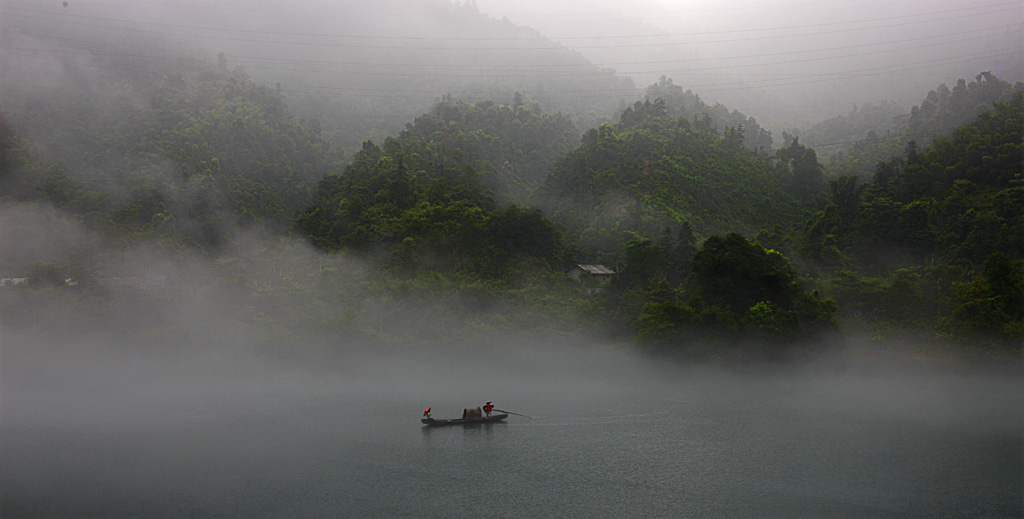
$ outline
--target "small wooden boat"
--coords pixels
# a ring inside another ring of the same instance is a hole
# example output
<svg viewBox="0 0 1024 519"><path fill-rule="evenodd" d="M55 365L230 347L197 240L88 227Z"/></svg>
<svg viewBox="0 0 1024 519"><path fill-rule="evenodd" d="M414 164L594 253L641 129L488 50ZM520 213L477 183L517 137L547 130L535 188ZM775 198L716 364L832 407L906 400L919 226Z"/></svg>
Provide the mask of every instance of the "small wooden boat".
<svg viewBox="0 0 1024 519"><path fill-rule="evenodd" d="M489 417L485 416L478 418L452 419L439 419L427 418L421 419L422 423L429 426L471 425L478 424L499 422L506 419L509 415L507 414L495 414Z"/></svg>

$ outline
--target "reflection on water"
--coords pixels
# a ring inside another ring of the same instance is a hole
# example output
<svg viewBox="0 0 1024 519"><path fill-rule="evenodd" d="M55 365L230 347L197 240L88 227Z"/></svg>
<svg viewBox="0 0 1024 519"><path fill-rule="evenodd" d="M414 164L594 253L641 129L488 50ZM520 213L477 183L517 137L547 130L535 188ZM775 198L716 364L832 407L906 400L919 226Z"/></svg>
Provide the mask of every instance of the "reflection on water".
<svg viewBox="0 0 1024 519"><path fill-rule="evenodd" d="M507 422L498 422L494 423L489 423L458 425L434 427L425 425L420 427L424 441L428 445L433 435L446 435L442 438L447 438L453 434L460 434L464 437L491 437L493 433L493 428L500 428L508 426ZM448 430L459 431L454 433L447 433Z"/></svg>

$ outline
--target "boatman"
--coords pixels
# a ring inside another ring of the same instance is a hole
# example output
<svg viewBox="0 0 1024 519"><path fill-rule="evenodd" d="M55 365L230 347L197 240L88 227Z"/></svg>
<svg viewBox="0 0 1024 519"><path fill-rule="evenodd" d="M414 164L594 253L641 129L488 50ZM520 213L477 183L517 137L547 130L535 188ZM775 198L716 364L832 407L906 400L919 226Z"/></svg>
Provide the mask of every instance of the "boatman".
<svg viewBox="0 0 1024 519"><path fill-rule="evenodd" d="M424 412L423 416L428 419L431 419L430 410L431 412L432 407L428 407Z"/></svg>
<svg viewBox="0 0 1024 519"><path fill-rule="evenodd" d="M488 401L483 407L484 412L485 412L487 417L491 417L491 414L494 407L491 401Z"/></svg>

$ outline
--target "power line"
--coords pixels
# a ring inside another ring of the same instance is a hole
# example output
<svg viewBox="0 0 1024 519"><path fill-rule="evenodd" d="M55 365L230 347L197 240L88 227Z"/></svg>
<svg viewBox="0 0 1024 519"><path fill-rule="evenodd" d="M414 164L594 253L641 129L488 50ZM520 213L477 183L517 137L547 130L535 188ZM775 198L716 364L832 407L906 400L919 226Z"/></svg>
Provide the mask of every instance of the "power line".
<svg viewBox="0 0 1024 519"><path fill-rule="evenodd" d="M95 184L141 185L191 185L198 187L211 184L228 185L238 184L239 180L246 182L277 184L285 184L296 187L301 185L314 186L321 178L300 179L274 178L266 178L258 180L243 176L235 179L227 178L213 178L196 174L196 178L165 179L143 178L102 178L97 175L80 173L71 175L61 174L62 178L78 183ZM816 149L863 143L879 143L883 142L924 137L943 138L932 133L924 132L914 132L910 133L897 133L890 135L878 137L809 145L809 148Z"/></svg>
<svg viewBox="0 0 1024 519"><path fill-rule="evenodd" d="M451 66L443 64L425 64L412 67L428 67L432 70L439 69L470 70L502 70L506 76L546 78L564 76L612 76L610 71L602 70L586 73L525 73L520 70L531 66L499 69L492 67ZM857 57L892 51L886 50L862 53L817 57L798 60L783 61L671 70L666 72L689 73L728 69L737 69L749 67L760 67ZM737 56L722 59L748 59L777 56L805 54L886 45L903 45L908 42L935 39L936 35L895 41L853 45L810 50ZM392 64L371 64L360 62L333 62L317 60L300 60L243 56L242 59L287 63L300 65L307 64L317 65L398 67L404 65ZM348 70L342 70L345 75L358 75L407 77L412 74L402 72L391 72ZM415 73L419 77L456 77L465 78L492 77L493 73L463 74L446 73ZM987 36L981 36L908 47L904 46L899 50L910 50L943 45L949 45L982 39ZM276 67L254 64L262 70L279 70L289 72L303 72L330 73L309 69L300 69ZM677 63L708 61L712 58L694 58L659 62L636 62L636 64ZM51 39L80 43L114 45L110 43L59 37L55 36ZM141 54L115 52L116 55L149 59L163 59L163 56L149 56ZM619 74L640 74L665 73L664 69L656 70L622 71ZM985 28L951 34L958 35L985 32L992 28ZM597 68L609 65L605 64L598 65L584 63L570 65ZM170 52L150 47L133 47L138 48ZM30 49L13 48L18 51L30 51ZM33 36L45 37L35 33L26 33ZM49 52L62 52L54 50Z"/></svg>
<svg viewBox="0 0 1024 519"><path fill-rule="evenodd" d="M322 15L342 17L393 19L411 18L416 19L450 19L452 14L430 14L424 13L406 14L377 11L329 10L317 10L303 9L298 5L289 4L287 7L277 8L255 7L251 2L235 2L233 7L228 0L220 0L215 3L206 2L200 3L173 2L161 0L133 0L131 4L147 4L184 7L194 10L212 10L236 12L242 10L249 12L263 12L292 14L297 13L312 15ZM839 1L804 3L778 4L763 6L726 7L708 8L688 8L684 10L667 9L647 12L632 10L627 14L638 17L651 16L684 15L691 16L695 13L706 13L760 10L769 10L773 12L803 12L816 10L833 9L835 5L842 4L862 10L867 7L893 4L889 2L866 4L859 0L837 0ZM609 18L622 19L623 13L598 14L588 11L583 11L564 16L546 17L533 17L532 20L578 20ZM799 8L788 11L790 7ZM480 10L480 14L488 14Z"/></svg>
<svg viewBox="0 0 1024 519"><path fill-rule="evenodd" d="M765 2L745 5L741 7L696 8L690 7L683 10L667 10L643 12L631 10L625 13L617 12L594 13L590 12L573 12L565 15L543 16L532 15L527 18L516 20L516 22L525 24L562 21L595 20L605 19L620 20L626 17L630 17L642 20L654 17L659 20L684 18L693 19L695 14L701 14L700 20L707 19L709 13L722 13L733 19L737 11L747 14L756 14L760 12L767 12L774 15L794 13L801 14L818 11L825 11L834 12L841 8L854 9L864 13L868 8L881 6L892 7L894 2L882 2L868 3L860 0L846 1L841 1L804 3L778 4Z"/></svg>
<svg viewBox="0 0 1024 519"><path fill-rule="evenodd" d="M754 86L735 87L735 82L723 83L708 83L688 86L692 88L728 86L733 88L714 90L721 91L800 84L789 82L795 80L806 83L808 79L827 77L833 80L863 77L866 71L871 75L878 75L893 69L905 69L909 66L927 63L945 63L951 59L958 60L966 58L997 57L1020 50L1016 47L991 50L974 54L949 58L942 58L907 64L898 64L838 73L823 73L800 75L789 75L779 79L770 79L758 82ZM413 74L409 73L344 71L348 75L361 76L467 78L493 78L494 74ZM504 75L522 78L542 78L596 76L609 76L609 73L519 74L510 72ZM298 90L304 88L335 92L350 92L357 89L341 87L324 87L309 85L288 85L287 91L305 93L318 93L310 90ZM724 69L744 68L743 65L670 70L651 71L651 73L677 74L689 74ZM833 55L829 57L752 64L744 66L756 67L819 61L839 58ZM594 93L594 90L546 90L543 94L560 93L567 93L574 97L586 93ZM125 67L104 64L80 63L80 65L111 70L128 71ZM401 89L389 91L407 94L429 94L430 99L436 97L439 93L430 91ZM635 92L637 89L601 89L596 92L606 93L610 91L625 92ZM491 91L462 91L467 94L487 94ZM844 57L868 55L887 51L872 52L838 57ZM388 92L379 88L361 89L376 92ZM55 53L71 53L75 51L44 50ZM163 76L139 75L153 79L162 79ZM377 95L368 97L391 98L395 95ZM295 72L303 70L277 68L276 70ZM12 48L13 51L31 51L32 49ZM978 38L970 38L950 43L957 43ZM779 81L787 81L781 84L771 84ZM263 67L274 71L275 67ZM407 95L403 97L417 97ZM871 71L880 71L875 74ZM42 59L34 57L30 59Z"/></svg>
<svg viewBox="0 0 1024 519"><path fill-rule="evenodd" d="M993 26L965 31L882 42L867 43L792 51L708 58L685 58L673 60L601 63L588 62L559 64L495 65L468 66L439 63L409 64L351 61L308 60L289 58L273 58L231 54L230 59L235 60L251 60L255 66L264 67L255 63L266 62L305 65L388 67L410 69L419 68L461 70L508 70L542 68L576 68L580 67L595 68L621 66L731 60L745 60L768 57L818 53L879 46L904 45L911 42L978 33L986 33L979 37L954 40L946 40L932 44L900 48L901 51L980 40L990 38ZM85 44L112 46L123 48L123 44L73 38L28 32L20 34L53 40ZM124 56L155 59L179 56L164 48L131 45L132 50L151 50L163 54L155 56L129 53L117 51L111 53ZM829 56L813 59L821 60L868 55L872 53L837 56ZM617 71L621 74L645 74L653 71L630 72L626 71ZM718 68L743 68L743 64ZM773 65L778 63L759 63L751 66ZM1024 33L1024 28L1007 33Z"/></svg>
<svg viewBox="0 0 1024 519"><path fill-rule="evenodd" d="M829 78L810 80L817 75L806 75L798 82L775 84L763 84L747 87L746 86L713 90L713 92L744 90L755 88L764 88L796 85L808 83L814 83L845 79L850 79L890 74L892 69L905 70L912 70L956 63L960 63L963 58L971 58L1013 56L1020 50L1016 48L1010 49L1000 49L994 52L986 52L952 58L943 58L908 64L900 64L883 67L864 69L852 72L819 74L816 76L833 76ZM973 62L973 60L961 62Z"/></svg>

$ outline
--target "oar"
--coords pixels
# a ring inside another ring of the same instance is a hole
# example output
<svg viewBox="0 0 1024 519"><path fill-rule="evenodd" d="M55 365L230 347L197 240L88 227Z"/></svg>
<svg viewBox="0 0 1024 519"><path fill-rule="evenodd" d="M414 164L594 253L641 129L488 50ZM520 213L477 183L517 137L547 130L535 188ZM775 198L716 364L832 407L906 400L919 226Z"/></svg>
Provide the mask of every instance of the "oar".
<svg viewBox="0 0 1024 519"><path fill-rule="evenodd" d="M525 417L531 419L533 419L533 417L526 415L521 414L499 409L495 409L495 411L502 413Z"/></svg>

